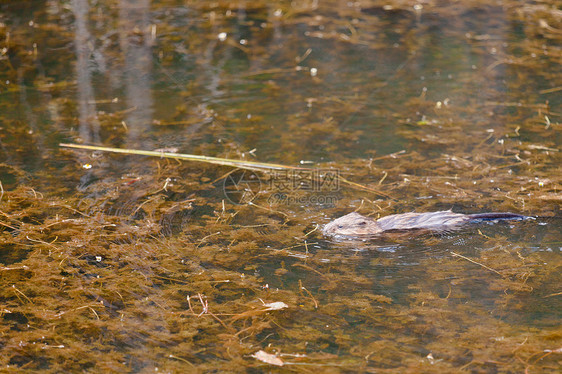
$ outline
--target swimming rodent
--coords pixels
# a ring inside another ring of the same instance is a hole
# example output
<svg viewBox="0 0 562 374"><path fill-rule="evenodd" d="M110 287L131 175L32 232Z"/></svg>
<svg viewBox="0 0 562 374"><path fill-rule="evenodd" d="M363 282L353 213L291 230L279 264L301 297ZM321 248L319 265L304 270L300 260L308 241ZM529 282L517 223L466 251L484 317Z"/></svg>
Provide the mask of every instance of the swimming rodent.
<svg viewBox="0 0 562 374"><path fill-rule="evenodd" d="M376 236L391 231L415 230L438 231L442 231L453 230L466 223L482 220L513 219L519 220L530 218L519 214L511 213L491 213L469 214L455 213L450 210L425 213L409 213L390 215L377 220L367 217L355 212L346 215L336 219L326 225L323 229L323 234L329 236L352 237L363 237Z"/></svg>

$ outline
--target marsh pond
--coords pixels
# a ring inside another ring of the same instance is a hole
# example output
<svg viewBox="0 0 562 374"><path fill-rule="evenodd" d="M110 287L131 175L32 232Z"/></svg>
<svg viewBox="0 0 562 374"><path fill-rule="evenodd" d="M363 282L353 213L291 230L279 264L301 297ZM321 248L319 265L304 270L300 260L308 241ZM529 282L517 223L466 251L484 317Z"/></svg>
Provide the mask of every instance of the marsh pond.
<svg viewBox="0 0 562 374"><path fill-rule="evenodd" d="M559 373L562 366L562 11L559 0L519 1L296 0L292 1L116 0L5 0L0 5L0 373L502 373ZM532 219L477 221L453 230L362 239L326 237L321 230L333 219L355 211L376 220L396 213L447 211L461 213L512 212Z"/></svg>

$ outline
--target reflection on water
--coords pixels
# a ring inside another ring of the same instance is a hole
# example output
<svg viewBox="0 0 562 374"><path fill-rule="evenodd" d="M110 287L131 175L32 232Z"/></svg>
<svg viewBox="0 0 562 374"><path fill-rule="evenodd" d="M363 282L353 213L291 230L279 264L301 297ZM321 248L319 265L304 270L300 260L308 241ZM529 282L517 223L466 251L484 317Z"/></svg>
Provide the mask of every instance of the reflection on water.
<svg viewBox="0 0 562 374"><path fill-rule="evenodd" d="M149 130L153 117L152 113L153 108L151 82L153 53L152 46L155 38L156 26L150 23L149 17L150 7L150 0L137 1L131 0L119 0L119 43L123 56L123 69L125 86L126 104L135 109L127 113L125 121L128 129L127 144L137 145L141 134ZM149 144L139 143L143 146Z"/></svg>
<svg viewBox="0 0 562 374"><path fill-rule="evenodd" d="M0 276L0 366L6 371L208 372L273 370L280 361L293 371L372 372L395 371L557 372L559 363L561 213L560 48L562 26L555 2L458 3L343 1L120 1L52 0L47 2L7 1L0 4ZM353 210L378 218L389 214L445 210L465 213L510 211L538 217L534 220L473 224L455 232L360 241L332 241L321 236L322 225ZM228 167L167 159L59 149L60 141L152 150L176 148L178 152L322 169L322 174L339 175L331 189L312 188L315 181L299 168L287 173L257 173L261 186L252 190ZM231 204L223 180L232 180L233 193L253 192L251 204Z"/></svg>
<svg viewBox="0 0 562 374"><path fill-rule="evenodd" d="M93 55L92 49L94 48L93 39L87 27L87 17L89 10L89 3L85 0L72 0L71 4L75 19L75 33L74 44L76 51L76 67L77 97L79 116L79 132L80 136L84 142L99 142L100 138L99 133L99 123L96 116L94 88L93 90L91 77L92 71L92 64L89 57Z"/></svg>

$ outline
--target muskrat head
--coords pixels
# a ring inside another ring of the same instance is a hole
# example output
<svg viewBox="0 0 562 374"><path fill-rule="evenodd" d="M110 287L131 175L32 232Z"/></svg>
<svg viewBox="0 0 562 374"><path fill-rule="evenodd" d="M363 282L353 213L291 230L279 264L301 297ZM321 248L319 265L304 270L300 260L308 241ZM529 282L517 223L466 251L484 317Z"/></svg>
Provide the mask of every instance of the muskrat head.
<svg viewBox="0 0 562 374"><path fill-rule="evenodd" d="M383 230L378 223L374 220L354 212L341 217L327 224L323 230L324 235L331 236L369 236L376 235L382 232Z"/></svg>

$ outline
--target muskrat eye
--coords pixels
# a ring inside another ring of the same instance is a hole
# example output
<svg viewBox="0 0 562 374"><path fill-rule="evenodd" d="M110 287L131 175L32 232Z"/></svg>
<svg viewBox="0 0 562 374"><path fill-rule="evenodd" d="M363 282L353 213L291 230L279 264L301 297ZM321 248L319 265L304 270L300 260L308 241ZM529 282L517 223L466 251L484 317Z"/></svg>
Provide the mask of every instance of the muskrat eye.
<svg viewBox="0 0 562 374"><path fill-rule="evenodd" d="M367 222L365 221L361 221L363 222L360 222L357 224L362 226L367 224Z"/></svg>
<svg viewBox="0 0 562 374"><path fill-rule="evenodd" d="M341 229L345 226L341 225L338 225L337 228L339 229Z"/></svg>

